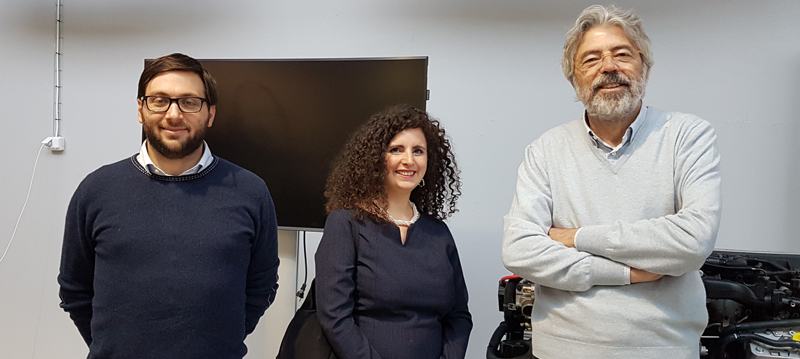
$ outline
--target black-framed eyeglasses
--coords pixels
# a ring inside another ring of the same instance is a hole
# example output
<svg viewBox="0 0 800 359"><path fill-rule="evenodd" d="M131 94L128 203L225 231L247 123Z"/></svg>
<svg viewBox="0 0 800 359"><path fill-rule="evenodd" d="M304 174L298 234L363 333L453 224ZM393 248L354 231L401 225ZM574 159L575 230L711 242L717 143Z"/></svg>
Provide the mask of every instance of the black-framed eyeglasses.
<svg viewBox="0 0 800 359"><path fill-rule="evenodd" d="M196 113L202 110L203 103L208 101L204 98L198 97L186 97L172 98L164 96L143 96L139 99L144 102L147 109L153 112L163 113L167 111L173 102L177 103L180 111L184 113Z"/></svg>

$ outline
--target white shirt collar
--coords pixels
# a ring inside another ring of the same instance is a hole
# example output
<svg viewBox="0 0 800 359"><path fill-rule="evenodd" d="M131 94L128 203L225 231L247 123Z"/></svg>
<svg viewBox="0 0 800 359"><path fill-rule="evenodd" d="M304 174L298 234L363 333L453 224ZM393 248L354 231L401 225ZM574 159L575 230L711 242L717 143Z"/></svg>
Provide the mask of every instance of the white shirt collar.
<svg viewBox="0 0 800 359"><path fill-rule="evenodd" d="M145 168L149 173L164 176L172 176L167 174L153 163L148 153L147 146L147 141L145 140L142 144L139 154L136 157L137 162ZM189 169L179 175L189 175L199 173L204 168L211 164L213 157L208 145L205 141L203 142L204 148L203 155L197 164Z"/></svg>

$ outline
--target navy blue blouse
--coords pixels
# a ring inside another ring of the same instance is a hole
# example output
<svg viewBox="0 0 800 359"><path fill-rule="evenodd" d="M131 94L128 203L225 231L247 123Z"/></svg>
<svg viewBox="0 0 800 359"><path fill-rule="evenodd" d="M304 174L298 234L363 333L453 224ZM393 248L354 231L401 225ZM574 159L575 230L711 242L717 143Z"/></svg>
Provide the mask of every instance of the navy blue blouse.
<svg viewBox="0 0 800 359"><path fill-rule="evenodd" d="M349 211L338 210L331 213L327 219L322 239L315 256L318 315L323 331L340 359L389 359L464 358L472 323L467 304L468 295L456 247L449 229L443 222L424 214L407 231L406 244L402 243L399 228L390 223L379 223L369 220L352 220ZM358 226L358 264L351 225Z"/></svg>

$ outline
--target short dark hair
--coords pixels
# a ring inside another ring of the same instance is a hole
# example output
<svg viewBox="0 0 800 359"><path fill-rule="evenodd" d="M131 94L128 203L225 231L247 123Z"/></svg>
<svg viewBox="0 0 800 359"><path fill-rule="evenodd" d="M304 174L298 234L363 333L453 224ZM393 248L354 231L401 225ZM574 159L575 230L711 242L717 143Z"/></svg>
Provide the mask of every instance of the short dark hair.
<svg viewBox="0 0 800 359"><path fill-rule="evenodd" d="M424 178L424 186L418 186L412 192L410 198L422 212L441 220L445 219L457 211L456 202L461 194L459 172L449 140L439 122L424 111L407 105L402 105L388 108L374 115L355 132L351 136L334 163L326 184L324 195L327 199L326 209L328 213L338 209L354 209L356 218L367 217L386 220L385 216L375 205L375 201L388 198L385 191L386 153L391 140L399 133L407 129L421 129L426 139L428 155L427 168Z"/></svg>
<svg viewBox="0 0 800 359"><path fill-rule="evenodd" d="M197 74L202 80L204 86L205 96L209 106L216 105L218 100L216 86L216 82L209 72L203 68L199 61L189 56L178 53L174 53L169 55L163 56L147 63L139 79L137 99L145 95L146 87L153 78L162 73L169 71L187 71Z"/></svg>

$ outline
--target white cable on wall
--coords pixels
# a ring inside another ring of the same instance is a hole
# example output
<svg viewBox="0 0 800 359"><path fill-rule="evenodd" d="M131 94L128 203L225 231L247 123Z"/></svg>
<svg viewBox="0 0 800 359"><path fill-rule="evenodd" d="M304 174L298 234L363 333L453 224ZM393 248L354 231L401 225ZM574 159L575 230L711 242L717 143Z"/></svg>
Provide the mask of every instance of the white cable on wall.
<svg viewBox="0 0 800 359"><path fill-rule="evenodd" d="M53 132L53 136L46 138L43 142L52 152L62 152L65 148L65 141L63 136L61 136L61 92L62 88L61 79L61 75L62 71L61 66L62 46L61 23L62 23L61 16L63 4L63 0L56 0L57 11L56 12L56 25L54 71L54 77Z"/></svg>
<svg viewBox="0 0 800 359"><path fill-rule="evenodd" d="M33 171L30 182L25 201L15 226L10 240L2 256L0 256L0 264L2 261L6 255L12 243L19 225L21 219L28 202L32 187L38 162L42 149L46 145L43 143L39 148L36 159L34 165Z"/></svg>
<svg viewBox="0 0 800 359"><path fill-rule="evenodd" d="M62 48L61 23L61 15L63 4L62 0L57 0L56 25L55 54L55 62L54 111L53 137L60 137L61 135L60 127L61 123L61 75L62 71L61 64Z"/></svg>

